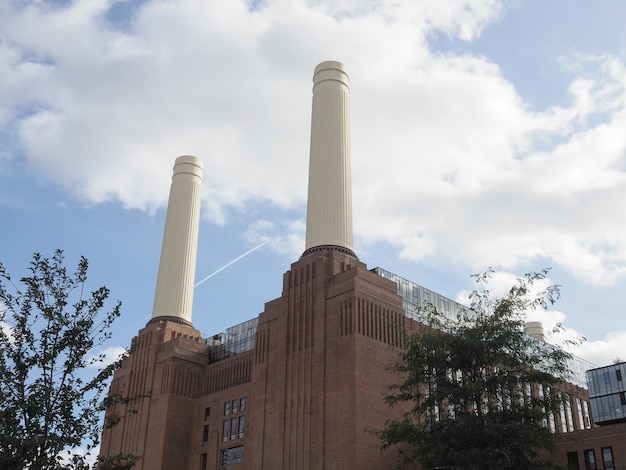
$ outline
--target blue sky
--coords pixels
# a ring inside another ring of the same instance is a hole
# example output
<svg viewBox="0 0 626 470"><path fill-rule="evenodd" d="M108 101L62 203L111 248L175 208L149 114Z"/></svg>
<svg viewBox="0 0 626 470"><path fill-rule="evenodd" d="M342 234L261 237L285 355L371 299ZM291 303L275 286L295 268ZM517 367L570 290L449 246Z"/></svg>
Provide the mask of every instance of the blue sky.
<svg viewBox="0 0 626 470"><path fill-rule="evenodd" d="M105 283L123 303L123 316L117 324L112 346L126 346L151 313L172 164L177 155L190 154L203 158L205 170L197 277L198 281L265 240L266 244L196 288L193 323L206 336L258 315L266 302L281 295L282 275L303 251L312 75L315 64L328 59L343 61L351 77L352 146L355 252L370 268L380 266L456 300L473 287L470 274L494 267L493 290L497 292L517 274L552 266L551 279L562 286L563 299L542 319L547 326L562 321L572 336L583 335L588 339L575 353L600 365L624 355L626 282L626 4L618 0L595 2L567 0L312 1L168 0L131 1L98 0L69 2L10 0L0 3L0 261L16 276L23 273L34 251L49 255L60 247L73 265L81 254L90 260L90 282L93 288Z"/></svg>

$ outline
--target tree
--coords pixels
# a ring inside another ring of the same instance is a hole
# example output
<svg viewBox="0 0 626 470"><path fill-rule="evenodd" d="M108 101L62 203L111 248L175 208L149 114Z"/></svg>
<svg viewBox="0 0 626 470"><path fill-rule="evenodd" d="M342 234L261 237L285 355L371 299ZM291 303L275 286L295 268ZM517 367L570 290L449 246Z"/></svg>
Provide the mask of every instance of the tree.
<svg viewBox="0 0 626 470"><path fill-rule="evenodd" d="M404 407L405 413L400 420L388 420L384 429L376 432L381 439L383 448L399 445L403 464L418 462L426 469L441 468L469 470L498 469L514 470L552 468L545 451L553 446L555 437L549 428L549 419L557 413L564 398L554 386L567 378L569 353L524 334L525 315L531 309L545 308L559 297L559 286L551 285L537 294L532 294L539 281L546 279L547 270L520 277L503 298L492 298L485 285L490 273L475 276L479 286L470 296L471 305L454 318L448 318L429 304L419 310L425 324L424 331L409 336L406 348L401 352L399 362L389 367L404 380L392 386L385 399L390 406Z"/></svg>
<svg viewBox="0 0 626 470"><path fill-rule="evenodd" d="M50 259L35 253L29 267L29 275L14 283L2 264L0 264L0 408L0 468L13 469L88 469L82 446L91 451L98 443L101 431L100 425L103 397L109 379L122 358L112 364L105 365L103 355L95 353L111 337L111 325L120 314L120 300L104 313L110 289L101 287L90 293L86 292L88 261L82 256L74 273L69 275L64 263L63 251L57 250Z"/></svg>

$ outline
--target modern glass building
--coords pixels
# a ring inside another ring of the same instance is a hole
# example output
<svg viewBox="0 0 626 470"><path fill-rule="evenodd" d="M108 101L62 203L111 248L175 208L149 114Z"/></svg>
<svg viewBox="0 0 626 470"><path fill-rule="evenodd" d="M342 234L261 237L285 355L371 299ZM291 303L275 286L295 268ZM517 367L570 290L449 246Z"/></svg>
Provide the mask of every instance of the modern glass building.
<svg viewBox="0 0 626 470"><path fill-rule="evenodd" d="M622 362L611 365L586 371L588 388L593 420L595 425L602 425L620 422L626 422L626 362Z"/></svg>

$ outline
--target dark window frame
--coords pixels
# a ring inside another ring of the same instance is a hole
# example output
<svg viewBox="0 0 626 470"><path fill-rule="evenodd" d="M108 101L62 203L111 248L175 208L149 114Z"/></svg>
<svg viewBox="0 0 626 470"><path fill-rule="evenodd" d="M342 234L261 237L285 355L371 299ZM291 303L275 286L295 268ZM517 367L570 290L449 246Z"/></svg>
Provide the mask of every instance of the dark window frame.
<svg viewBox="0 0 626 470"><path fill-rule="evenodd" d="M238 418L234 416L231 420L230 429L230 439L233 440L237 438L237 434Z"/></svg>
<svg viewBox="0 0 626 470"><path fill-rule="evenodd" d="M580 470L580 466L578 457L578 453L577 451L567 452L567 458L568 470Z"/></svg>
<svg viewBox="0 0 626 470"><path fill-rule="evenodd" d="M613 453L611 445L606 447L602 447L601 449L601 453L603 465L605 470L615 470L615 462ZM605 451L608 451L610 455L610 461L606 459L605 458Z"/></svg>
<svg viewBox="0 0 626 470"><path fill-rule="evenodd" d="M587 449L583 451L585 460L585 470L598 470L597 467L597 461L595 455L595 449ZM591 455L592 459L589 459Z"/></svg>
<svg viewBox="0 0 626 470"><path fill-rule="evenodd" d="M245 415L241 415L239 416L238 429L238 438L242 438L244 437L245 419Z"/></svg>
<svg viewBox="0 0 626 470"><path fill-rule="evenodd" d="M202 445L205 446L208 444L209 436L209 425L207 424L206 423L203 427L203 432Z"/></svg>
<svg viewBox="0 0 626 470"><path fill-rule="evenodd" d="M222 442L225 442L229 440L230 434L230 418L228 418L223 421L222 432Z"/></svg>

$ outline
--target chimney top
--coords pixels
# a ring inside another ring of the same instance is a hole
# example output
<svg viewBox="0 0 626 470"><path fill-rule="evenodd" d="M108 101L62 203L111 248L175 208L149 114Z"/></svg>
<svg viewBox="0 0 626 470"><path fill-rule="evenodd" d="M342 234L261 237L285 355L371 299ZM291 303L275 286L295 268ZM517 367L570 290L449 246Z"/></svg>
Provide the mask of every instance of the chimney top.
<svg viewBox="0 0 626 470"><path fill-rule="evenodd" d="M332 80L340 82L347 87L349 86L349 79L346 67L341 62L335 61L326 61L319 64L315 69L313 79L314 86L323 81Z"/></svg>

